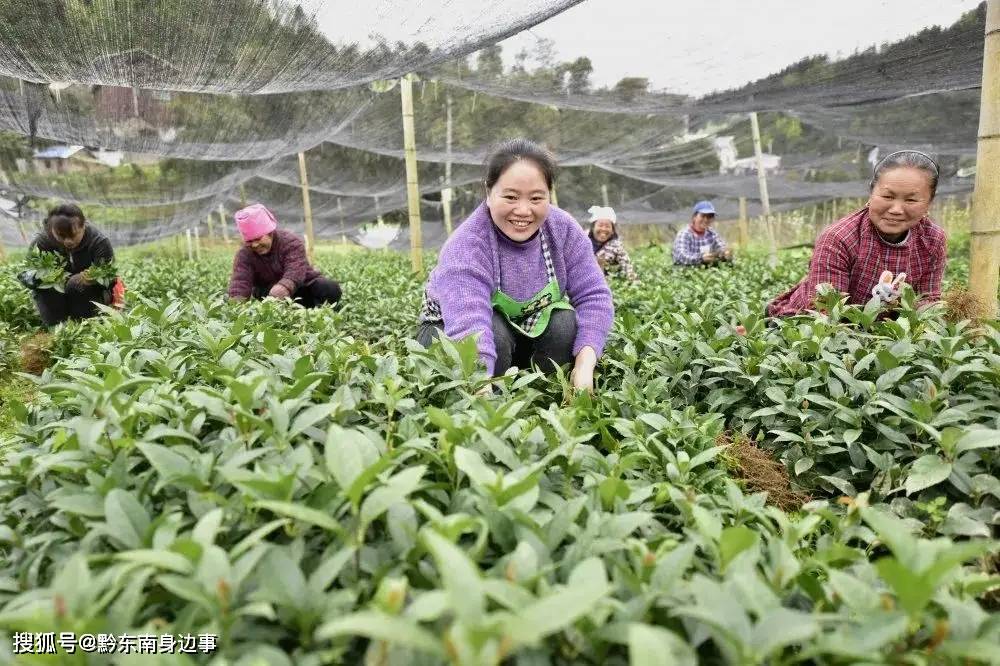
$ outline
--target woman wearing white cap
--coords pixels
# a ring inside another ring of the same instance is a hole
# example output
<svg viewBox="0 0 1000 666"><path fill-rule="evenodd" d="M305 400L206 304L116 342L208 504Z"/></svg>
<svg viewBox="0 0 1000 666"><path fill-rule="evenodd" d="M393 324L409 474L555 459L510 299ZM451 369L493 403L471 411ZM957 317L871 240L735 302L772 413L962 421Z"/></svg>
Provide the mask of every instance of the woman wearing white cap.
<svg viewBox="0 0 1000 666"><path fill-rule="evenodd" d="M588 209L591 225L589 235L597 261L606 274L613 270L617 271L622 274L630 281L638 280L635 270L628 254L616 231L616 214L612 207L593 206Z"/></svg>

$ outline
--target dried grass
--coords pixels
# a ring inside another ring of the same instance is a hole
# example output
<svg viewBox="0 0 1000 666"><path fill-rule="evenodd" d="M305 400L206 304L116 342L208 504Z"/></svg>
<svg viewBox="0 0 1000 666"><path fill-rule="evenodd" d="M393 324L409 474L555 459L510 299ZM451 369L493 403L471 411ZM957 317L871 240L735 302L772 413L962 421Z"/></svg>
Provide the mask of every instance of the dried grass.
<svg viewBox="0 0 1000 666"><path fill-rule="evenodd" d="M25 372L36 375L41 375L51 362L51 352L53 341L53 337L50 333L40 332L23 341L21 347L21 369Z"/></svg>
<svg viewBox="0 0 1000 666"><path fill-rule="evenodd" d="M757 446L744 435L737 433L733 435L724 434L719 437L718 444L728 446L727 453L731 460L732 470L745 487L752 492L767 492L767 503L786 511L798 510L805 503L811 499L808 495L793 489L790 479L784 464L773 458L771 454Z"/></svg>

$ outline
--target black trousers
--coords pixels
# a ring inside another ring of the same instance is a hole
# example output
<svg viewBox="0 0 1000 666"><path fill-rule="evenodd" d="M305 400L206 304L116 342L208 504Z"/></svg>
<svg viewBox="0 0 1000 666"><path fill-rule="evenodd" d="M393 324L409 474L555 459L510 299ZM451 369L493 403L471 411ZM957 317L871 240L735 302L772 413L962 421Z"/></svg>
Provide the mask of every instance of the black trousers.
<svg viewBox="0 0 1000 666"><path fill-rule="evenodd" d="M292 296L293 300L308 308L313 308L321 305L338 303L342 296L342 289L338 283L325 277L320 277L307 284L300 286ZM255 298L265 298L271 289L255 288L254 293Z"/></svg>
<svg viewBox="0 0 1000 666"><path fill-rule="evenodd" d="M555 368L573 361L572 351L576 336L576 313L572 310L553 310L551 315L548 327L540 336L533 338L525 336L512 327L503 316L493 311L492 328L497 357L494 372L495 377L501 375L512 366L524 368L533 363L546 372L552 372ZM443 327L437 323L421 323L416 340L425 347L429 347L436 336L443 335Z"/></svg>
<svg viewBox="0 0 1000 666"><path fill-rule="evenodd" d="M95 317L99 312L94 302L105 304L110 303L110 293L106 288L95 284L78 290L68 289L64 294L52 289L39 289L33 290L33 297L40 316L45 326L51 327L71 319L77 320Z"/></svg>

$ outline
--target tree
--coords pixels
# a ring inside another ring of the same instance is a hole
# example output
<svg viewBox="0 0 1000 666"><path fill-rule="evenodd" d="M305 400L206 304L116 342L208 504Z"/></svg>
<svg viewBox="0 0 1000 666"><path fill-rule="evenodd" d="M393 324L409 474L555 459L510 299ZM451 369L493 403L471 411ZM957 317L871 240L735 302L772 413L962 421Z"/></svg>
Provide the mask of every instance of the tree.
<svg viewBox="0 0 1000 666"><path fill-rule="evenodd" d="M479 51L477 62L477 71L480 76L495 78L502 76L503 71L502 48L498 43L485 48Z"/></svg>
<svg viewBox="0 0 1000 666"><path fill-rule="evenodd" d="M615 86L613 90L620 98L627 102L633 101L640 96L644 95L648 90L649 82L647 78L641 77L623 77Z"/></svg>
<svg viewBox="0 0 1000 666"><path fill-rule="evenodd" d="M586 93L591 87L590 76L593 71L593 67L590 59L584 56L579 58L565 66L565 71L569 72L569 79L567 87L569 92L575 94L579 94Z"/></svg>

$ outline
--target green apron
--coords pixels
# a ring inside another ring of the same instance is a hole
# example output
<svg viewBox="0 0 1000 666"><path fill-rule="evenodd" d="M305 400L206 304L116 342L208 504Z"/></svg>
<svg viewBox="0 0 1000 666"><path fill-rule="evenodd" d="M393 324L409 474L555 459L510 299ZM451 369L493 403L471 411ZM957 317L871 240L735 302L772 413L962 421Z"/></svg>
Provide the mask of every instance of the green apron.
<svg viewBox="0 0 1000 666"><path fill-rule="evenodd" d="M554 310L574 310L573 306L562 292L558 284L545 235L540 229L540 239L548 280L547 285L526 301L518 301L502 292L499 285L501 285L499 259L496 260L496 274L498 278L497 286L492 295L491 302L493 309L500 313L519 333L530 338L536 338L546 330Z"/></svg>

